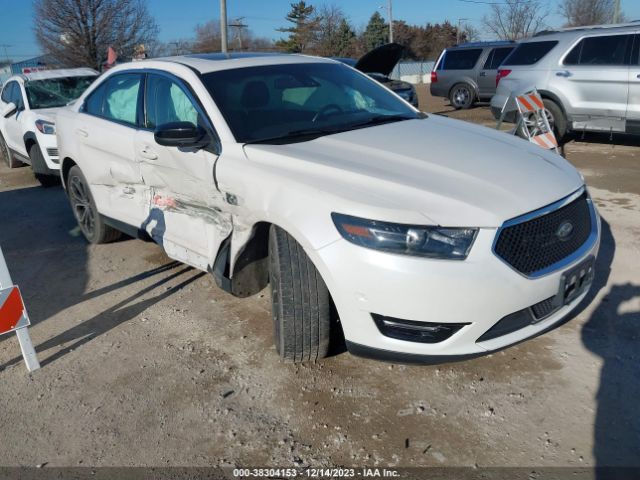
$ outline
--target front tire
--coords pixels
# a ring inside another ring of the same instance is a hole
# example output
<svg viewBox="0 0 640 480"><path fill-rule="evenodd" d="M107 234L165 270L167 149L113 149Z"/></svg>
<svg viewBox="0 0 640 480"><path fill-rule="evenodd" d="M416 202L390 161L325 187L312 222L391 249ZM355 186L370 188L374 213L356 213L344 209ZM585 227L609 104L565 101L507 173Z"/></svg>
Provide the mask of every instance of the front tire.
<svg viewBox="0 0 640 480"><path fill-rule="evenodd" d="M456 109L469 109L473 104L475 100L476 96L475 91L472 86L466 83L461 83L454 85L450 92L449 99L452 106Z"/></svg>
<svg viewBox="0 0 640 480"><path fill-rule="evenodd" d="M283 360L291 362L305 362L314 361L326 357L329 349L331 317L331 299L326 285L312 262L299 243L285 231L276 226L271 226L269 237L269 265L273 320L274 324L274 338L276 349Z"/></svg>
<svg viewBox="0 0 640 480"><path fill-rule="evenodd" d="M67 182L67 190L70 202L74 215L83 234L89 243L94 244L108 243L116 240L121 237L121 232L105 224L98 212L95 203L88 186L89 185L78 166L73 166L69 172Z"/></svg>
<svg viewBox="0 0 640 480"><path fill-rule="evenodd" d="M50 170L47 166L39 146L37 144L33 144L29 150L29 155L33 172L36 179L44 188L55 186L60 184L59 172Z"/></svg>

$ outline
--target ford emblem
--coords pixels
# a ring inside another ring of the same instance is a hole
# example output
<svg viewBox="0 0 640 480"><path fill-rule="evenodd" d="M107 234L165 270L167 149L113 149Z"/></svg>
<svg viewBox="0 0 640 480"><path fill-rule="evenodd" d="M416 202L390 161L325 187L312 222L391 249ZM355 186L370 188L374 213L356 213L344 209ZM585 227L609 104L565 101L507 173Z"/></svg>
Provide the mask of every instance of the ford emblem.
<svg viewBox="0 0 640 480"><path fill-rule="evenodd" d="M569 239L574 229L574 227L572 223L568 221L564 221L566 222L561 223L556 232L557 238L561 241L565 241Z"/></svg>

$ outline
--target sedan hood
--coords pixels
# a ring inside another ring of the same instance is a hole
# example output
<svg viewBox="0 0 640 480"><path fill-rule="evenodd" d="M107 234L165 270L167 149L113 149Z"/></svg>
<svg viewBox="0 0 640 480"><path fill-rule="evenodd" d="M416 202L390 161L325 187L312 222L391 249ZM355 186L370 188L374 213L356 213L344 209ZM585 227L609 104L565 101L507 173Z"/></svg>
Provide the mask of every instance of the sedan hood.
<svg viewBox="0 0 640 480"><path fill-rule="evenodd" d="M332 194L339 202L334 211L373 219L410 223L419 221L445 226L498 227L506 220L550 204L574 192L583 185L583 179L574 167L557 154L545 151L525 140L481 126L432 115L423 120L409 120L336 134L305 142L285 145L246 145L245 150L249 159L279 170L279 175L323 193Z"/></svg>

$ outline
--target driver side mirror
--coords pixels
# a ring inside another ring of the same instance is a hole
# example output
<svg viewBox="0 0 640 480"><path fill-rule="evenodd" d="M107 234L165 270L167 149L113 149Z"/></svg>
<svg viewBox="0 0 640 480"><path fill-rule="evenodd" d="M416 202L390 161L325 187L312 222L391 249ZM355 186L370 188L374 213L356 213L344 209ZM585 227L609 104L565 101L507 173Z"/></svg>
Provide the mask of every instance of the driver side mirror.
<svg viewBox="0 0 640 480"><path fill-rule="evenodd" d="M154 135L155 141L160 145L169 147L196 148L202 148L206 146L210 143L210 138L205 129L190 122L173 122L160 125L155 129Z"/></svg>
<svg viewBox="0 0 640 480"><path fill-rule="evenodd" d="M11 102L10 101L5 107L2 112L2 116L5 118L8 118L15 114L18 110L18 108L15 103Z"/></svg>

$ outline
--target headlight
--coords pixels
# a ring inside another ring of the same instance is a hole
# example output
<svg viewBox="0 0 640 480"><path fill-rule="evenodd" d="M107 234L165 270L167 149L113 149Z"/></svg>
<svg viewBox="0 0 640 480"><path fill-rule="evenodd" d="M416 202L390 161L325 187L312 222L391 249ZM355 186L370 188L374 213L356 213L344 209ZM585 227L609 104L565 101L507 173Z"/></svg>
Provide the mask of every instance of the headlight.
<svg viewBox="0 0 640 480"><path fill-rule="evenodd" d="M421 226L391 223L364 219L336 213L332 213L332 218L341 236L350 242L360 246L392 253L440 259L464 260L468 255L477 233L478 229L474 228L446 228L434 226Z"/></svg>
<svg viewBox="0 0 640 480"><path fill-rule="evenodd" d="M49 121L38 119L35 123L36 127L41 133L54 135L56 134L56 130L55 123Z"/></svg>

